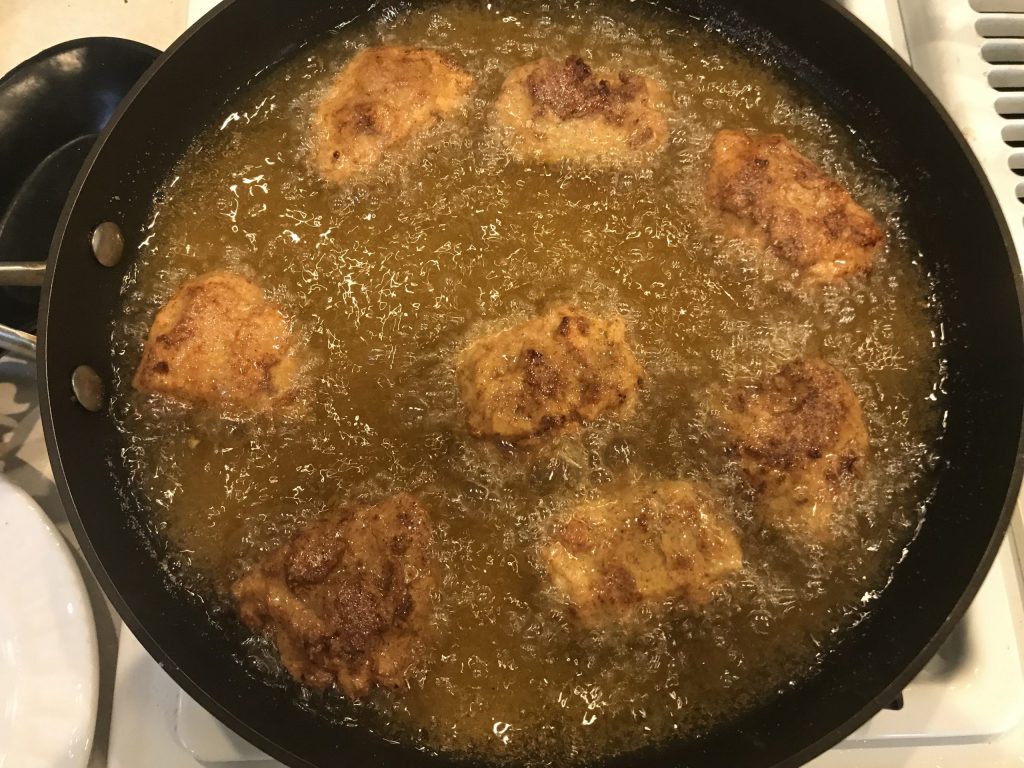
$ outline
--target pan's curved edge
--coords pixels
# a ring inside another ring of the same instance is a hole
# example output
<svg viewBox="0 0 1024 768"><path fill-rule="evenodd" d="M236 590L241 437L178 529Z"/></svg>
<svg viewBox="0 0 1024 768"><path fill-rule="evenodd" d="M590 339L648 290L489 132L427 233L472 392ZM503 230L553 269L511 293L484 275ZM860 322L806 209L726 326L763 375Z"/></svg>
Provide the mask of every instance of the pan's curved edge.
<svg viewBox="0 0 1024 768"><path fill-rule="evenodd" d="M57 489L77 541L98 583L124 623L143 647L185 692L230 729L272 757L297 768L317 768L313 764L284 749L247 725L212 697L169 656L133 612L114 583L98 555L79 514L67 480L62 453L55 434L52 409L53 397L71 397L70 385L53 381L49 374L49 317L54 275L69 219L81 191L97 158L111 134L139 94L168 60L208 23L237 0L223 0L176 39L143 74L121 102L89 152L72 186L58 222L50 249L49 259L40 302L38 324L37 378L39 386L41 416L45 441Z"/></svg>
<svg viewBox="0 0 1024 768"><path fill-rule="evenodd" d="M832 748L859 728L894 700L932 658L963 617L988 574L1005 537L1020 494L1024 469L1024 408L1016 416L1018 427L1017 452L1013 470L999 519L988 545L967 586L930 642L924 646L902 673L843 725L779 764L776 768L798 768ZM926 98L930 105L957 143L967 160L996 220L1010 264L1018 306L1018 318L1024 336L1024 281L1021 264L1004 214L981 163L944 105L909 64L868 26L836 0L819 0L855 27L890 59ZM1024 367L1024 348L1019 363Z"/></svg>

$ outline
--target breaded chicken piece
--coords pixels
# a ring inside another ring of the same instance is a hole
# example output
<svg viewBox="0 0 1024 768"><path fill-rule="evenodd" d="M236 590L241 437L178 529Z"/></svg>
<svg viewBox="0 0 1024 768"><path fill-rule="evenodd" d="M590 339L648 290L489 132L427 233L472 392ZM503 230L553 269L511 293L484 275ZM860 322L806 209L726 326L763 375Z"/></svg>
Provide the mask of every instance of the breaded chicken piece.
<svg viewBox="0 0 1024 768"><path fill-rule="evenodd" d="M620 315L605 318L589 315L571 306L562 306L513 328L478 339L460 354L456 367L457 384L467 409L467 424L471 435L511 442L526 440L564 427L593 420L604 414L626 416L633 411L644 373L625 339L625 322Z"/></svg>
<svg viewBox="0 0 1024 768"><path fill-rule="evenodd" d="M361 50L352 57L342 70L317 108L314 118L314 162L323 178L336 182L344 182L371 173L389 152L401 149L413 139L452 115L461 107L474 83L473 77L458 67L450 57L437 50L399 46L382 46Z"/></svg>
<svg viewBox="0 0 1024 768"><path fill-rule="evenodd" d="M653 609L679 600L696 609L708 604L729 578L742 568L743 558L737 532L725 512L724 502L707 486L700 482L674 481L634 487L617 496L572 507L553 520L553 533L541 544L540 557L555 589L568 601L576 618L585 626L595 628L630 619L644 606Z"/></svg>
<svg viewBox="0 0 1024 768"><path fill-rule="evenodd" d="M719 212L731 234L761 243L773 254L796 269L811 283L829 283L868 273L883 244L884 233L872 215L856 203L842 186L801 154L782 135L749 135L740 131L722 130L712 140L707 181L707 193L711 206Z"/></svg>
<svg viewBox="0 0 1024 768"><path fill-rule="evenodd" d="M278 648L283 666L295 678L319 690L335 683L351 698L364 696L375 684L397 688L420 659L429 635L436 564L430 551L432 533L428 514L411 495L400 494L373 505L350 507L332 513L268 555L230 588L242 620L254 631L268 633Z"/></svg>
<svg viewBox="0 0 1024 768"><path fill-rule="evenodd" d="M739 388L725 417L741 467L755 491L763 521L813 543L825 543L834 538L836 517L847 514L850 481L863 472L868 452L868 435L859 401L847 380L835 367L821 359L796 359L749 387Z"/></svg>
<svg viewBox="0 0 1024 768"><path fill-rule="evenodd" d="M266 411L288 399L293 393L300 364L299 356L288 322L277 306L268 300L260 288L241 275L216 270L184 283L157 314L150 329L132 384L139 391L167 396L190 404L248 411Z"/></svg>
<svg viewBox="0 0 1024 768"><path fill-rule="evenodd" d="M625 71L593 70L579 57L571 56L563 61L543 58L515 69L506 77L495 105L496 124L503 129L510 148L520 158L553 162L569 160L591 165L619 166L643 162L667 143L669 132L665 111L669 102L669 94L661 85L646 77Z"/></svg>

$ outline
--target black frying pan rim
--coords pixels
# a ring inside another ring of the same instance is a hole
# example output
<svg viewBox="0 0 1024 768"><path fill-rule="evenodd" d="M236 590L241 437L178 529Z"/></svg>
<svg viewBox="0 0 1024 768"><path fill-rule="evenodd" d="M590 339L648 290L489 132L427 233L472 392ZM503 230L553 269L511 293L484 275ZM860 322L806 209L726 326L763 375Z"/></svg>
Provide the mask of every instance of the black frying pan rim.
<svg viewBox="0 0 1024 768"><path fill-rule="evenodd" d="M66 387L51 381L47 373L50 306L53 276L56 271L68 221L95 162L125 112L162 66L204 25L237 0L224 0L184 33L152 64L122 101L88 155L72 187L52 241L46 277L42 289L39 318L40 338L37 369L44 434L57 488L82 551L105 594L136 639L183 690L220 721L267 754L295 766L317 767L262 735L213 698L174 661L137 618L104 568L79 514L64 469L64 458L54 433L52 398L71 396ZM966 612L986 576L1001 545L1013 513L1024 474L1024 411L1016 415L1019 435L1015 463L999 518L988 544L968 584L933 637L895 679L842 724L777 764L775 768L797 768L838 743L887 705L924 667ZM960 146L997 222L1010 263L1018 305L1018 318L1024 330L1024 283L1020 264L1005 218L981 165L947 111L908 64L859 19L834 0L817 0L856 28L866 40L879 47L926 98L933 110Z"/></svg>

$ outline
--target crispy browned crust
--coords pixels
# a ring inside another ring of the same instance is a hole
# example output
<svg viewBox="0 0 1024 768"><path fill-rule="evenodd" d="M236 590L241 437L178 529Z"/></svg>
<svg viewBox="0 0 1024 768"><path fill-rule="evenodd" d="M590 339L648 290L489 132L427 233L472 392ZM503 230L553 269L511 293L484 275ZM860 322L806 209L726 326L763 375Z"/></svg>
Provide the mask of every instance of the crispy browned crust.
<svg viewBox="0 0 1024 768"><path fill-rule="evenodd" d="M295 678L319 689L335 683L350 697L364 696L374 684L397 687L420 658L430 630L435 563L430 551L431 527L427 512L409 494L400 494L375 504L338 510L296 535L291 541L266 556L256 567L233 584L231 591L243 621L256 632L267 632L275 642L286 670Z"/></svg>
<svg viewBox="0 0 1024 768"><path fill-rule="evenodd" d="M377 167L387 154L401 150L415 138L458 111L474 83L473 78L444 53L430 49L400 46L379 46L358 51L344 67L317 108L314 118L314 163L323 177L331 181L342 182L365 176Z"/></svg>
<svg viewBox="0 0 1024 768"><path fill-rule="evenodd" d="M766 522L795 532L813 541L822 542L832 539L834 516L846 514L850 480L863 473L868 453L868 435L859 403L848 381L835 367L820 359L796 359L785 364L776 373L737 391L726 417L740 464L758 497L761 511Z"/></svg>
<svg viewBox="0 0 1024 768"><path fill-rule="evenodd" d="M460 354L456 368L456 379L467 410L467 426L474 436L516 442L609 415L626 416L636 407L637 391L643 381L643 372L625 339L625 321L618 315L603 319L565 305L511 329L478 339Z"/></svg>
<svg viewBox="0 0 1024 768"><path fill-rule="evenodd" d="M644 608L654 611L677 601L696 609L706 604L742 566L742 554L737 533L725 512L725 502L703 483L680 481L635 486L616 496L575 506L553 518L551 534L541 543L540 557L555 589L562 595L581 624L594 628L632 619Z"/></svg>
<svg viewBox="0 0 1024 768"><path fill-rule="evenodd" d="M760 242L775 256L799 270L805 279L813 283L828 283L868 273L884 242L884 234L873 216L854 201L843 187L800 153L781 134L751 135L739 131L721 130L712 141L707 179L707 193L711 206L721 214L730 234Z"/></svg>
<svg viewBox="0 0 1024 768"><path fill-rule="evenodd" d="M267 299L261 289L241 275L216 270L184 283L154 318L132 384L139 391L167 396L190 404L248 411L265 411L291 397L299 367L299 356L287 321L278 307Z"/></svg>
<svg viewBox="0 0 1024 768"><path fill-rule="evenodd" d="M637 162L664 146L669 134L665 110L669 95L660 85L640 75L626 71L594 70L580 57L571 56L562 61L543 58L515 69L507 76L495 105L496 122L509 133L511 148L517 155L551 161L566 159L593 164L621 164Z"/></svg>

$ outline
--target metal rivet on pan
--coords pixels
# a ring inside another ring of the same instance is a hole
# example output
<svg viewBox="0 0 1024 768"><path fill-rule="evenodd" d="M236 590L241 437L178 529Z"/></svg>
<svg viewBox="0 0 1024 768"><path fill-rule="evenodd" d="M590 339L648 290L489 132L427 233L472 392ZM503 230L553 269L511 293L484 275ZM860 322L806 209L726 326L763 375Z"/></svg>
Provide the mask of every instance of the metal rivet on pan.
<svg viewBox="0 0 1024 768"><path fill-rule="evenodd" d="M111 267L117 264L122 258L124 247L124 238L120 228L117 224L108 221L100 224L93 230L91 241L92 249L96 259L104 266Z"/></svg>
<svg viewBox="0 0 1024 768"><path fill-rule="evenodd" d="M80 405L90 412L97 412L102 409L105 401L104 385L99 375L90 366L80 365L73 372L71 380L73 394Z"/></svg>

